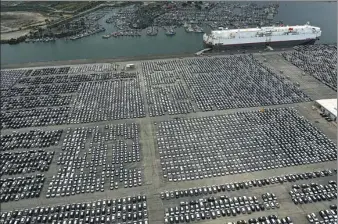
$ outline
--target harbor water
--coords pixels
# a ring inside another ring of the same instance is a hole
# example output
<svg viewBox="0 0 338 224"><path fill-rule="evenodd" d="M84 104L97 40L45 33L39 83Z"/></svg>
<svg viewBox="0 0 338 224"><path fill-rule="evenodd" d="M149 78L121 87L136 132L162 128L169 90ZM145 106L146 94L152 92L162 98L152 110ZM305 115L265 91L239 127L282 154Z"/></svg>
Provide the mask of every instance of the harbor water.
<svg viewBox="0 0 338 224"><path fill-rule="evenodd" d="M151 55L175 54L186 53L195 53L203 48L202 37L203 33L188 33L182 28L176 28L176 35L172 36L166 36L164 30L160 29L157 36L147 36L144 30L141 37L121 37L105 39L101 38L104 33L99 33L75 41L69 40L57 40L54 42L21 43L16 45L11 45L5 44L1 45L1 65L33 62L75 60L78 59L102 59L120 57ZM282 20L285 25L302 25L309 21L315 26L319 26L322 30L322 36L318 43L326 43L331 44L337 42L337 2L279 2L278 14L274 20L278 21ZM99 21L106 29L106 34L114 31L113 25L104 22L110 15L108 14Z"/></svg>

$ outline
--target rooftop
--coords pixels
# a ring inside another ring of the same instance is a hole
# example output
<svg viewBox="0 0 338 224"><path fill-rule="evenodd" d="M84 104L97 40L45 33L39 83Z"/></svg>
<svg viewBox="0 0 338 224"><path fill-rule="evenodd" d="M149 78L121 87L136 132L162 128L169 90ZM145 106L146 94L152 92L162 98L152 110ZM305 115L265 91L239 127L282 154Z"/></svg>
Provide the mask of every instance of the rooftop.
<svg viewBox="0 0 338 224"><path fill-rule="evenodd" d="M337 98L333 99L325 99L317 100L315 101L331 113L335 115L336 117L337 115Z"/></svg>

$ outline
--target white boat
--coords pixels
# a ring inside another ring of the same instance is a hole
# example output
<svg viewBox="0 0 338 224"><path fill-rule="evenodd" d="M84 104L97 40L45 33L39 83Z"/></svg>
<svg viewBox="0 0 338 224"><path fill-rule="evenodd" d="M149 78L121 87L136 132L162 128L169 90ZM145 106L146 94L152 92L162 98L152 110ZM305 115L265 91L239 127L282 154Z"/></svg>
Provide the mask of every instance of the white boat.
<svg viewBox="0 0 338 224"><path fill-rule="evenodd" d="M203 28L200 27L196 25L195 28L195 32L198 33L202 33L203 32Z"/></svg>
<svg viewBox="0 0 338 224"><path fill-rule="evenodd" d="M314 44L316 40L320 39L321 33L321 29L318 27L312 26L307 23L306 25L286 26L276 26L256 28L240 29L226 29L220 28L220 30L211 31L211 34L203 34L203 41L207 48L228 48L268 46L275 47L282 47L300 45L310 44Z"/></svg>
<svg viewBox="0 0 338 224"><path fill-rule="evenodd" d="M186 28L185 26L185 31L189 33L192 32L194 32L194 30L191 24L188 24Z"/></svg>

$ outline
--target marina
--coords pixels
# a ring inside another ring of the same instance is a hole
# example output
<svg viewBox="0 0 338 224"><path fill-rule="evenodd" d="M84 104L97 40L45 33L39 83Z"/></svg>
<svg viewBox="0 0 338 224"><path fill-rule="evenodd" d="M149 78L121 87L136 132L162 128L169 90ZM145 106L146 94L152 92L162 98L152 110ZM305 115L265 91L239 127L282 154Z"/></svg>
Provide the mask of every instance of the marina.
<svg viewBox="0 0 338 224"><path fill-rule="evenodd" d="M185 23L184 26L186 32L191 33L193 32L198 33L204 33L204 32L203 28L195 24L191 24Z"/></svg>
<svg viewBox="0 0 338 224"><path fill-rule="evenodd" d="M169 36L173 36L177 33L176 32L174 27L164 27L165 33L165 35Z"/></svg>
<svg viewBox="0 0 338 224"><path fill-rule="evenodd" d="M25 43L29 43L42 42L55 42L56 40L56 38L51 38L47 37L47 38L31 39L27 38L25 41Z"/></svg>
<svg viewBox="0 0 338 224"><path fill-rule="evenodd" d="M108 39L112 37L140 37L141 35L141 33L133 30L122 30L118 32L112 32L111 34L107 34L102 36L103 39Z"/></svg>
<svg viewBox="0 0 338 224"><path fill-rule="evenodd" d="M98 29L88 31L83 33L77 34L73 36L68 37L65 39L74 40L75 40L90 36L91 35L96 34L102 32L106 31L105 30L105 28L103 27L99 28L96 28Z"/></svg>
<svg viewBox="0 0 338 224"><path fill-rule="evenodd" d="M173 26L169 24L164 25L164 20L155 20L159 25L152 25L158 29L157 35L151 36L147 35L148 26L140 29L137 19L131 21L129 25L116 27L113 23L109 24L105 21L119 12L108 8L103 11L107 14L96 22L107 30L104 32L96 33L86 37L71 41L65 37L59 37L55 36L56 41L29 43L24 42L17 45L11 45L3 44L1 50L2 64L9 64L32 61L71 60L76 58L99 59L117 57L128 57L132 56L174 54L189 53L193 54L203 48L203 33L186 32L185 22L193 27L195 24L202 28L204 32L208 34L213 29L218 29L221 24L225 29L227 25L217 23L216 25L209 21L207 25L204 26L197 23L195 17L185 16L185 20L175 28L176 35L169 37L165 35L165 31L162 27ZM334 10L336 3L315 3L317 2L305 3L290 2L286 3L280 3L277 14L275 15L273 23L278 23L282 20L285 25L302 24L309 20L312 25L320 27L322 31L322 36L316 43L336 43L337 36L336 25L336 11ZM103 39L102 35L110 35L115 32L126 31L135 29L141 35L136 38L128 36L121 37L116 32L116 38ZM328 20L324 20L322 16L312 17L310 19L305 16L298 16L309 13L311 14L326 15L333 19ZM128 18L131 14L126 13L119 15L120 20L124 17ZM62 53L53 49L57 47L68 53ZM129 46L138 46L137 50ZM15 53L19 51L23 53L19 55ZM80 46L86 44L86 49ZM192 15L191 10L185 9ZM222 13L227 13L225 8ZM32 55L31 52L39 51ZM41 39L40 36L35 39ZM227 29L231 29L230 25Z"/></svg>
<svg viewBox="0 0 338 224"><path fill-rule="evenodd" d="M152 7L148 8L151 13L149 20L153 20L153 23L141 24L143 19L139 17L148 6L142 6L142 4L135 4L115 9L105 8L92 12L85 16L70 21L55 28L41 29L29 35L26 39L40 39L48 37L55 39L66 37L67 40L76 40L101 32L105 31L102 22L108 25L112 25L122 34L119 36L139 36L141 30L147 29L146 35L151 36L156 36L158 32L158 28L164 29L167 36L174 36L176 32L173 27L180 27L184 24L187 32L201 33L205 32L201 26L207 26L213 29L218 26L228 25L232 27L251 26L254 24L270 24L277 12L278 5L271 4L260 7L253 3L240 5L232 3L203 3L189 4L185 5L178 2L172 3L151 3L156 7L161 5L163 9L160 16L154 16ZM253 9L259 13L250 15L250 18L246 24L241 23L242 19L247 17L243 16L248 14L249 9ZM242 13L236 16L232 16L236 9ZM268 12L268 17L264 18L262 11ZM100 26L98 23L99 19L101 22ZM102 39L109 39L107 36ZM227 13L227 16L222 16Z"/></svg>
<svg viewBox="0 0 338 224"><path fill-rule="evenodd" d="M158 28L153 26L152 26L148 28L147 27L146 34L149 36L156 36L158 33Z"/></svg>

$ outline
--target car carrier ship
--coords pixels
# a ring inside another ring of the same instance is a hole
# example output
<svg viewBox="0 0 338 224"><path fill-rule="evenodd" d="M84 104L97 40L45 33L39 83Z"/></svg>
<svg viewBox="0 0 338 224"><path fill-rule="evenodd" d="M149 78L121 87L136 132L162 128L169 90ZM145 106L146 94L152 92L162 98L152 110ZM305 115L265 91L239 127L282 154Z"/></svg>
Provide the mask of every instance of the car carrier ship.
<svg viewBox="0 0 338 224"><path fill-rule="evenodd" d="M299 45L314 44L316 40L318 40L321 35L321 29L318 27L312 26L307 23L306 25L286 26L275 26L255 28L239 29L224 29L220 27L219 30L211 31L211 34L203 34L203 41L206 47L215 49L216 48L226 49L237 48L249 48L268 47L266 46L275 47L289 47Z"/></svg>

